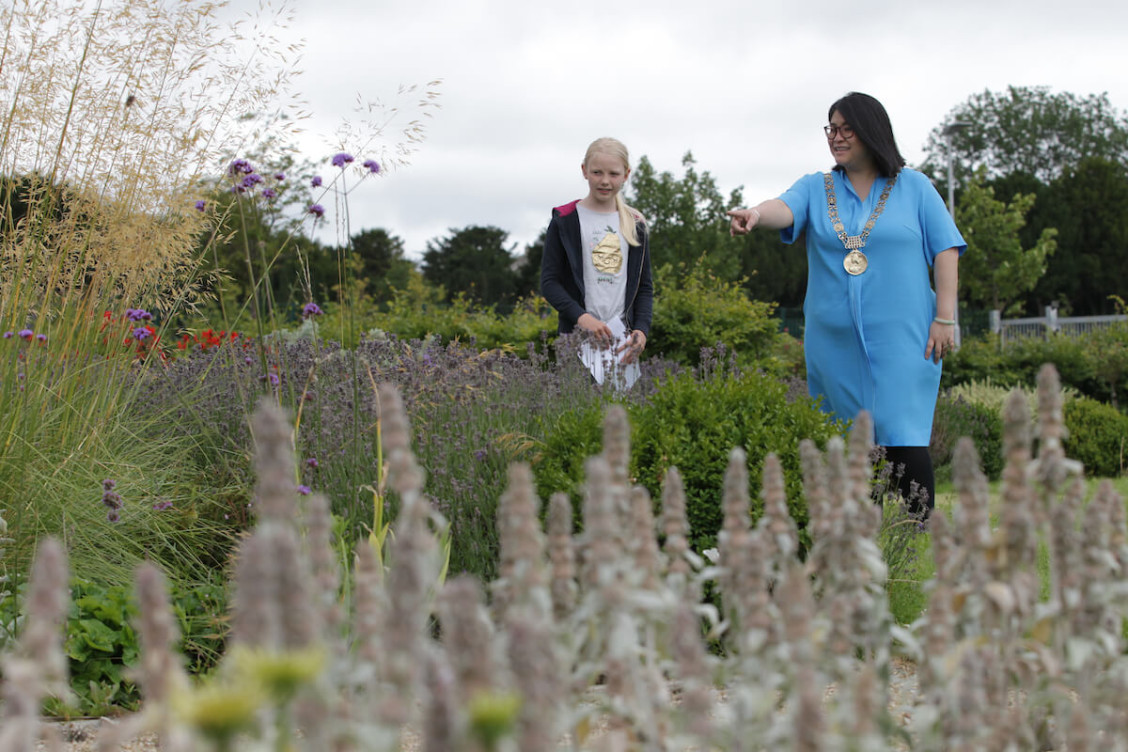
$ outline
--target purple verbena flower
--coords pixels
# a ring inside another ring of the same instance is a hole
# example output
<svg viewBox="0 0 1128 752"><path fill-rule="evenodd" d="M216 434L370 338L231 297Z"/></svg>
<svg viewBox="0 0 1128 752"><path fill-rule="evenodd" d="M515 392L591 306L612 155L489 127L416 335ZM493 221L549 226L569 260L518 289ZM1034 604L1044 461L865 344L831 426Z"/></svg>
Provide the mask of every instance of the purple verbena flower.
<svg viewBox="0 0 1128 752"><path fill-rule="evenodd" d="M256 173L250 173L245 176L242 181L243 186L250 189L259 183L264 182L262 176Z"/></svg>
<svg viewBox="0 0 1128 752"><path fill-rule="evenodd" d="M311 180L311 187L317 188L322 186L322 179L320 175L314 175Z"/></svg>
<svg viewBox="0 0 1128 752"><path fill-rule="evenodd" d="M287 176L282 172L276 172L273 177L278 182L283 182Z"/></svg>
<svg viewBox="0 0 1128 752"><path fill-rule="evenodd" d="M297 488L297 492L301 495L309 495L311 492L311 487L304 485L299 485Z"/></svg>
<svg viewBox="0 0 1128 752"><path fill-rule="evenodd" d="M197 211L202 212L206 211L206 201L202 199L195 202L195 207Z"/></svg>
<svg viewBox="0 0 1128 752"><path fill-rule="evenodd" d="M159 511L163 511L172 508L173 505L171 501L167 500L163 500L155 503L152 505L152 509Z"/></svg>
<svg viewBox="0 0 1128 752"><path fill-rule="evenodd" d="M36 335L36 339L40 342L46 342L48 338L46 334L42 333Z"/></svg>
<svg viewBox="0 0 1128 752"><path fill-rule="evenodd" d="M24 329L19 331L18 336L22 339L30 341L34 335L33 331L29 329Z"/></svg>
<svg viewBox="0 0 1128 752"><path fill-rule="evenodd" d="M253 172L253 169L248 160L244 159L236 159L231 164L229 168L229 173L234 176Z"/></svg>
<svg viewBox="0 0 1128 752"><path fill-rule="evenodd" d="M5 339L9 339L13 336L13 332L9 331L5 331L7 332L4 332L3 337Z"/></svg>
<svg viewBox="0 0 1128 752"><path fill-rule="evenodd" d="M341 152L333 155L331 162L334 167L343 168L348 164L354 162L354 157L346 152Z"/></svg>
<svg viewBox="0 0 1128 752"><path fill-rule="evenodd" d="M128 319L135 322L140 321L148 321L152 319L152 314L143 309L127 308L125 314Z"/></svg>
<svg viewBox="0 0 1128 752"><path fill-rule="evenodd" d="M323 206L315 203L310 206L307 211L311 214L315 215L315 217L320 218L324 217L325 210Z"/></svg>
<svg viewBox="0 0 1128 752"><path fill-rule="evenodd" d="M137 327L132 331L132 335L136 340L141 341L146 339L151 335L148 329L144 327Z"/></svg>
<svg viewBox="0 0 1128 752"><path fill-rule="evenodd" d="M319 467L319 461L315 458L311 457L306 460L306 464L310 467L315 469Z"/></svg>
<svg viewBox="0 0 1128 752"><path fill-rule="evenodd" d="M268 200L274 199L277 195L276 191L270 188L264 188L261 192L262 197Z"/></svg>
<svg viewBox="0 0 1128 752"><path fill-rule="evenodd" d="M307 319L313 316L318 316L323 314L323 311L316 303L310 302L303 307L302 314L304 319Z"/></svg>
<svg viewBox="0 0 1128 752"><path fill-rule="evenodd" d="M367 169L371 173L375 174L380 172L380 165L376 161L372 159L368 159L363 162L363 167Z"/></svg>

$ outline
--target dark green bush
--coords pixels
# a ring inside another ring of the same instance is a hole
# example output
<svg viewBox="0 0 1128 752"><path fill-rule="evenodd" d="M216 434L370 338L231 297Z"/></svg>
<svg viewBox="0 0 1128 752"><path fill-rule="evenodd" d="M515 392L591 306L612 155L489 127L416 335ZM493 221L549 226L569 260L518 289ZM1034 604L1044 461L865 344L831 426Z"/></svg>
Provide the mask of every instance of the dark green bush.
<svg viewBox="0 0 1128 752"><path fill-rule="evenodd" d="M1117 477L1123 474L1128 464L1128 417L1110 406L1089 398L1081 397L1065 402L1064 414L1068 436L1064 443L1066 455L1083 463L1087 475L1102 477Z"/></svg>
<svg viewBox="0 0 1128 752"><path fill-rule="evenodd" d="M930 445L933 462L939 475L944 476L951 463L956 443L960 437L967 436L971 438L979 454L983 472L992 480L997 480L1002 472L1004 460L1002 453L1002 419L1001 412L985 405L972 403L958 396L942 393L937 402Z"/></svg>
<svg viewBox="0 0 1128 752"><path fill-rule="evenodd" d="M685 365L696 365L701 361L702 353L721 344L736 354L742 366L748 366L769 355L777 337L779 322L771 318L776 304L750 300L739 283L719 279L699 263L692 268L664 266L655 272L656 303L647 351Z"/></svg>
<svg viewBox="0 0 1128 752"><path fill-rule="evenodd" d="M802 530L809 519L802 493L798 446L803 438L812 438L822 448L831 436L845 432L845 425L831 421L806 397L788 401L789 384L759 372L741 374L734 369L720 369L699 379L685 373L665 380L647 402L627 407L632 427L631 475L658 500L667 468L677 466L685 484L692 545L698 551L714 546L722 518L721 501L724 474L732 448L743 447L747 454L754 517L762 507L759 497L764 457L771 451L780 457L784 470L789 510ZM545 499L554 491L568 491L577 507L582 497L583 460L601 449L602 408L597 407L571 412L560 420L546 438L545 451L535 469L539 494Z"/></svg>

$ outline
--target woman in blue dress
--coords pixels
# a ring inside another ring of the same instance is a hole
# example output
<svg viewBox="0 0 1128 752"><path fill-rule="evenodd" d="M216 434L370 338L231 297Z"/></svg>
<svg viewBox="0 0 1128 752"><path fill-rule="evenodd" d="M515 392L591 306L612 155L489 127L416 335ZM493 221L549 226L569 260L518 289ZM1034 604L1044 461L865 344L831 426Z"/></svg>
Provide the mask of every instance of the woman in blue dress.
<svg viewBox="0 0 1128 752"><path fill-rule="evenodd" d="M831 105L825 132L835 165L830 172L805 175L780 196L750 208L730 211L732 233L743 234L758 226L779 230L784 242L791 243L805 231L809 270L804 310L807 373L810 395L822 398L822 409L850 420L864 409L873 416L875 439L900 477L898 487L914 512L925 516L934 505L934 476L928 448L941 373L941 357L954 346L959 256L967 247L932 183L924 174L904 167L885 108L871 96L852 92ZM935 292L930 279L929 268L934 270Z"/></svg>

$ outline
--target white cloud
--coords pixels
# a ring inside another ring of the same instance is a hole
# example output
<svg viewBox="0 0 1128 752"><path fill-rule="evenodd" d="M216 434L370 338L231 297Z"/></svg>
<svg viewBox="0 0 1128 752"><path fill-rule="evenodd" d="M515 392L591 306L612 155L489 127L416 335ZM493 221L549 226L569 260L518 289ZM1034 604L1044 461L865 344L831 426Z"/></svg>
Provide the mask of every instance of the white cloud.
<svg viewBox="0 0 1128 752"><path fill-rule="evenodd" d="M626 141L635 159L646 154L657 169L679 173L682 154L691 149L699 170L712 172L724 193L742 184L750 202L781 192L802 173L824 168L828 161L820 129L831 101L852 89L879 97L890 112L901 148L910 162L918 161L930 130L973 93L1016 85L1042 85L1083 95L1107 91L1115 107L1128 110L1127 48L1128 6L1087 0L1071 3L1066 10L1048 0L922 4L883 0L860 5L834 1L758 3L739 0L545 4L513 0L410 0L302 2L294 7L295 24L288 38L305 38L306 52L299 86L314 112L303 146L314 160L326 158L335 146L329 137L359 96L408 107L414 98L396 99L397 87L442 78L440 104L427 125L427 137L407 164L350 196L352 228L383 227L405 239L409 254L419 255L427 241L472 223L501 226L522 249L546 225L551 207L584 194L578 166L589 141L610 134ZM235 0L233 10L250 7L250 0ZM396 128L389 126L384 135L394 143Z"/></svg>

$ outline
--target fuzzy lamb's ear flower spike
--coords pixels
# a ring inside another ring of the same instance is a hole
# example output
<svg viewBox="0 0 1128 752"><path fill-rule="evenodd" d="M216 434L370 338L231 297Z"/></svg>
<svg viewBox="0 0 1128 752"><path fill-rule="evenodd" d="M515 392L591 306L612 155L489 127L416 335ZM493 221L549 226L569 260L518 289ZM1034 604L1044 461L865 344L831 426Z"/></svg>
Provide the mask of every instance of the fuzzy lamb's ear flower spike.
<svg viewBox="0 0 1128 752"><path fill-rule="evenodd" d="M297 517L296 467L293 452L292 429L283 410L270 398L262 397L253 417L255 444L255 465L257 477L256 498L260 519L292 527Z"/></svg>

